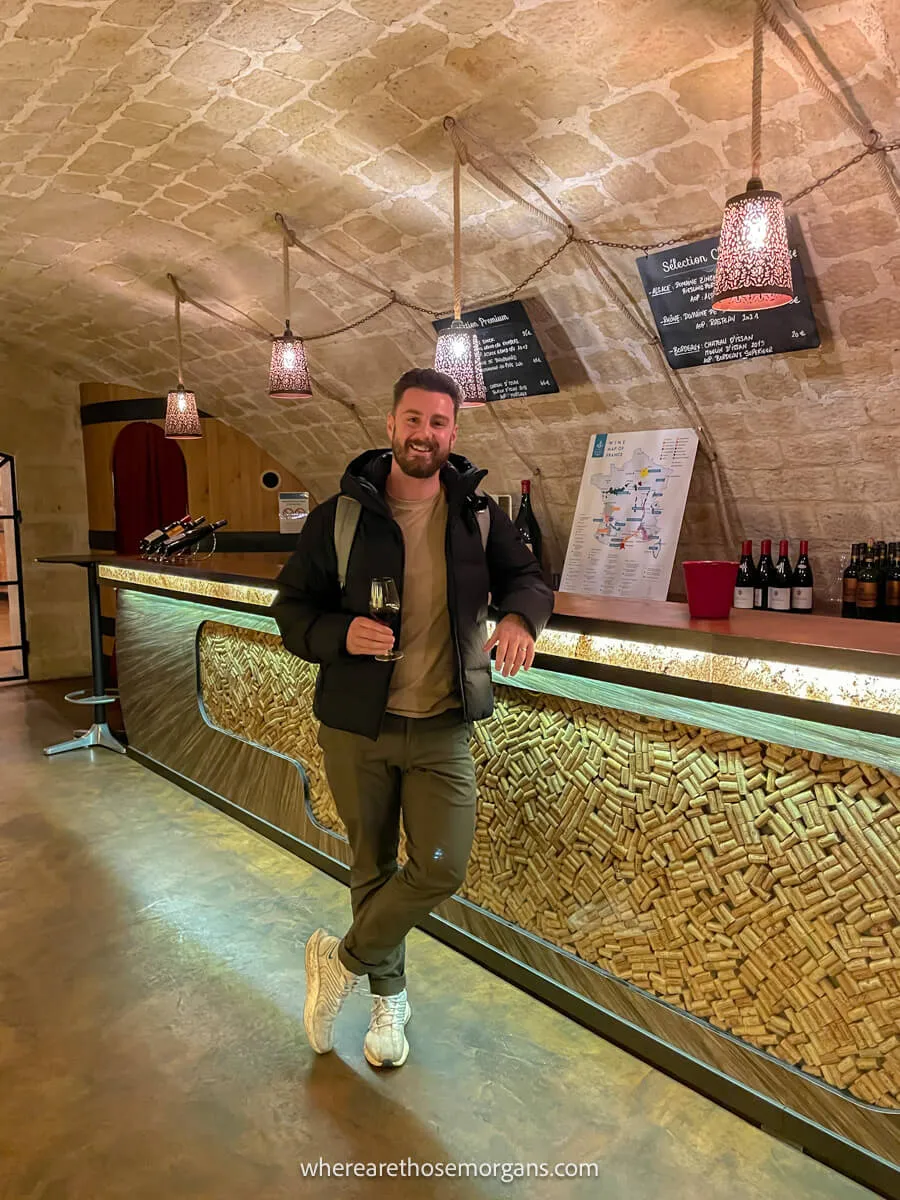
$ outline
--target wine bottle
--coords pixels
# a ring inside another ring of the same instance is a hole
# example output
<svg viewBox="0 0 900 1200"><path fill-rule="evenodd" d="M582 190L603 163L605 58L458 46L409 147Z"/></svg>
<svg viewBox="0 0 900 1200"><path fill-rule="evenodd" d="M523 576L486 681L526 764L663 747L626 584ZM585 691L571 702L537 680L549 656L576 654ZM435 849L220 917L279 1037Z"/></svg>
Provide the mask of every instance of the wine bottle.
<svg viewBox="0 0 900 1200"><path fill-rule="evenodd" d="M894 543L890 566L886 575L885 598L885 620L892 622L900 622L900 545Z"/></svg>
<svg viewBox="0 0 900 1200"><path fill-rule="evenodd" d="M169 557L179 554L189 547L196 544L216 530L227 524L227 520L223 519L213 523L204 522L180 533L172 538L167 539L161 552Z"/></svg>
<svg viewBox="0 0 900 1200"><path fill-rule="evenodd" d="M878 603L879 577L875 562L875 549L874 544L871 540L866 547L864 560L858 572L856 595L856 603L857 617L861 619L876 620L878 616Z"/></svg>
<svg viewBox="0 0 900 1200"><path fill-rule="evenodd" d="M190 514L188 514L179 520L172 522L160 529L155 529L139 541L139 550L145 553L150 553L163 544L167 536L172 535L191 524Z"/></svg>
<svg viewBox="0 0 900 1200"><path fill-rule="evenodd" d="M878 573L878 596L877 619L882 620L886 619L885 609L886 605L886 583L887 575L890 564L886 543L879 540L876 544L876 569Z"/></svg>
<svg viewBox="0 0 900 1200"><path fill-rule="evenodd" d="M860 544L854 543L851 548L850 562L844 571L842 579L842 605L841 616L847 618L856 618L856 604L857 584L860 554Z"/></svg>
<svg viewBox="0 0 900 1200"><path fill-rule="evenodd" d="M540 528L533 511L530 494L531 480L521 480L521 497L520 506L514 523L526 544L532 551L540 563L542 559L542 536Z"/></svg>
<svg viewBox="0 0 900 1200"><path fill-rule="evenodd" d="M792 571L789 556L789 541L783 538L779 544L779 557L774 569L774 573L769 585L769 610L789 612L791 607L791 589Z"/></svg>
<svg viewBox="0 0 900 1200"><path fill-rule="evenodd" d="M767 610L769 606L769 588L774 572L774 565L771 558L771 539L766 539L761 542L761 552L757 570L757 575L754 587L754 608L758 610Z"/></svg>
<svg viewBox="0 0 900 1200"><path fill-rule="evenodd" d="M754 605L754 595L757 573L752 554L752 541L745 540L742 544L740 561L735 584L733 607L741 609L752 609Z"/></svg>
<svg viewBox="0 0 900 1200"><path fill-rule="evenodd" d="M813 590L814 582L813 573L808 556L808 541L800 541L800 554L793 572L791 584L791 611L802 613L811 613L813 609Z"/></svg>

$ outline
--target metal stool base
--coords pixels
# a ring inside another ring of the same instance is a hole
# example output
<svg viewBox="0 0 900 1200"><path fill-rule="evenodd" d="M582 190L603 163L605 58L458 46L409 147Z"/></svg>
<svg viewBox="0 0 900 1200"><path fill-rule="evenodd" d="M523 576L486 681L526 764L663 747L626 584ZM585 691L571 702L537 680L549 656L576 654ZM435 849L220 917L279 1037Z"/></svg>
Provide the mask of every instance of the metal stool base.
<svg viewBox="0 0 900 1200"><path fill-rule="evenodd" d="M105 748L121 754L126 754L126 749L110 730L108 724L104 723L95 723L82 735L71 740L53 745L42 750L45 756L51 756L73 750L96 747Z"/></svg>

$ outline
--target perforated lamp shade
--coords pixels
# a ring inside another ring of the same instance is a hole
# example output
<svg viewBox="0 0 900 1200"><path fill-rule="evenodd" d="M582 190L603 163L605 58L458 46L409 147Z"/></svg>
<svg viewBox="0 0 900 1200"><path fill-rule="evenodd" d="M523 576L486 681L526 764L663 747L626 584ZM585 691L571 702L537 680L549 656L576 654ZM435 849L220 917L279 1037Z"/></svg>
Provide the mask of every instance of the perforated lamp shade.
<svg viewBox="0 0 900 1200"><path fill-rule="evenodd" d="M434 368L452 377L459 387L462 397L460 408L476 408L486 405L486 387L483 374L479 342L475 330L466 328L462 321L454 319L449 327L438 334L434 363Z"/></svg>
<svg viewBox="0 0 900 1200"><path fill-rule="evenodd" d="M278 399L293 399L308 398L312 396L312 391L307 358L303 341L292 333L289 321L285 321L285 332L279 337L273 338L268 391L270 397Z"/></svg>
<svg viewBox="0 0 900 1200"><path fill-rule="evenodd" d="M166 437L179 440L197 439L203 437L194 393L186 390L180 381L176 389L168 393L164 433Z"/></svg>
<svg viewBox="0 0 900 1200"><path fill-rule="evenodd" d="M763 189L759 179L750 179L747 191L728 200L724 212L718 251L712 308L719 311L743 311L772 308L790 303L794 297L790 255L783 201L779 193Z"/></svg>

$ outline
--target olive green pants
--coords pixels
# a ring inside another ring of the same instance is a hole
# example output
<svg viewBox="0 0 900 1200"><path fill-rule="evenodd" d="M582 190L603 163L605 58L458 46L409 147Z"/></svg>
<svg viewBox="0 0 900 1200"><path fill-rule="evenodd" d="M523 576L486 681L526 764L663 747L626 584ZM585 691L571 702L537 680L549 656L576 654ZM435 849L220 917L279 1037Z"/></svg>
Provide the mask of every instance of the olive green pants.
<svg viewBox="0 0 900 1200"><path fill-rule="evenodd" d="M353 923L340 944L339 958L351 972L368 975L372 994L391 995L405 989L405 934L441 902L451 896L463 883L473 838L476 807L475 770L469 747L469 729L457 709L431 718L413 719L387 714L378 741L320 725L319 744L324 752L325 770L340 815L346 827L351 851L350 885ZM401 814L406 835L407 862L399 870L397 860Z"/></svg>

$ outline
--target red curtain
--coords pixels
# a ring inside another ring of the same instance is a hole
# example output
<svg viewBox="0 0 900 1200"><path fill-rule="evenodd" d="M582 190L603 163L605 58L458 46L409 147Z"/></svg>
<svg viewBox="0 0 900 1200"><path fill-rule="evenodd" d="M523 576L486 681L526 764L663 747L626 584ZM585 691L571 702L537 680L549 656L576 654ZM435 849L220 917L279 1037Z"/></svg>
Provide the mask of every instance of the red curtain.
<svg viewBox="0 0 900 1200"><path fill-rule="evenodd" d="M183 453L177 442L165 438L163 429L149 422L132 422L122 430L115 442L112 461L116 528L116 553L133 554L137 552L140 539L150 531L175 521L186 514L188 503L187 471Z"/></svg>

